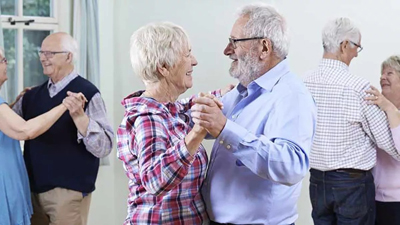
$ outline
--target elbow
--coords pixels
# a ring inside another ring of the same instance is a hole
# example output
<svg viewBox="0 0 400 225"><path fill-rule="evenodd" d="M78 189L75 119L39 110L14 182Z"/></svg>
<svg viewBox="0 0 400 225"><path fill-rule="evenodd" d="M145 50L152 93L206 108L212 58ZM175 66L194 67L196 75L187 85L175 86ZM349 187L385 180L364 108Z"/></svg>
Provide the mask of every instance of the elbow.
<svg viewBox="0 0 400 225"><path fill-rule="evenodd" d="M17 137L18 140L26 141L27 140L31 140L37 137L38 135L37 133L29 129L24 129L20 132L19 133Z"/></svg>
<svg viewBox="0 0 400 225"><path fill-rule="evenodd" d="M292 186L297 184L303 180L303 179L306 175L308 171L308 167L306 166L300 166L302 167L297 169L291 168L282 168L276 172L271 174L270 174L269 178L275 182L279 183L286 186Z"/></svg>

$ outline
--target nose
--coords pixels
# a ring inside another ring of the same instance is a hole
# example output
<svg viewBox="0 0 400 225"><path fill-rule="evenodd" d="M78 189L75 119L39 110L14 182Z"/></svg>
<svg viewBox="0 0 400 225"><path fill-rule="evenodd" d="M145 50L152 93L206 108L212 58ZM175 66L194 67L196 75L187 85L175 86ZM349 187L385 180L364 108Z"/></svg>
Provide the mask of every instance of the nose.
<svg viewBox="0 0 400 225"><path fill-rule="evenodd" d="M198 63L197 58L196 60L195 56L192 55L192 66L196 66Z"/></svg>
<svg viewBox="0 0 400 225"><path fill-rule="evenodd" d="M387 78L385 73L382 73L380 79L381 80L386 80L386 78Z"/></svg>
<svg viewBox="0 0 400 225"><path fill-rule="evenodd" d="M42 62L46 60L46 58L44 54L40 54L39 57L40 61Z"/></svg>
<svg viewBox="0 0 400 225"><path fill-rule="evenodd" d="M228 56L234 53L234 51L233 47L231 43L228 43L226 47L226 49L225 47L223 54L224 52L224 55Z"/></svg>

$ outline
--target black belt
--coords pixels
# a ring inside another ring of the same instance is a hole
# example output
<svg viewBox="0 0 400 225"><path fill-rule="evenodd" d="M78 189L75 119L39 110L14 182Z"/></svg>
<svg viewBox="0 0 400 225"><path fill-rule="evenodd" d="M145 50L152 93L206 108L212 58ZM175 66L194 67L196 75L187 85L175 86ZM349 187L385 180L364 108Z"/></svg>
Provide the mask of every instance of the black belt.
<svg viewBox="0 0 400 225"><path fill-rule="evenodd" d="M210 225L234 225L236 224L228 223L219 223L214 221L210 221ZM289 224L291 225L295 225L294 222L293 224Z"/></svg>
<svg viewBox="0 0 400 225"><path fill-rule="evenodd" d="M322 171L315 169L311 169L311 171L320 172L330 172L347 173L364 173L372 171L370 170L362 170L350 168L340 168L338 169L326 171Z"/></svg>

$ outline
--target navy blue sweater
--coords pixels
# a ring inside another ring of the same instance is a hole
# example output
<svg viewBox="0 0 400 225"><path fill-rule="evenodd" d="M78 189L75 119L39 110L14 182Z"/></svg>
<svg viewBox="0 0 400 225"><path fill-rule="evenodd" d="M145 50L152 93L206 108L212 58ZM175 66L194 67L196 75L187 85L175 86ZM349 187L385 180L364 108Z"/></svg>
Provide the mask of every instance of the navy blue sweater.
<svg viewBox="0 0 400 225"><path fill-rule="evenodd" d="M83 142L77 143L77 128L67 110L54 125L46 132L33 140L25 141L24 150L24 157L29 177L31 188L34 193L42 193L57 187L73 190L85 193L90 193L94 191L99 165L99 159L87 151ZM48 82L32 89L25 94L22 101L22 108L24 120L28 120L44 113L50 110L54 107L62 103L63 99L67 96L66 91L81 92L85 95L89 102L94 95L99 92L95 86L82 77L79 76L73 80L62 90L51 99L47 86Z"/></svg>

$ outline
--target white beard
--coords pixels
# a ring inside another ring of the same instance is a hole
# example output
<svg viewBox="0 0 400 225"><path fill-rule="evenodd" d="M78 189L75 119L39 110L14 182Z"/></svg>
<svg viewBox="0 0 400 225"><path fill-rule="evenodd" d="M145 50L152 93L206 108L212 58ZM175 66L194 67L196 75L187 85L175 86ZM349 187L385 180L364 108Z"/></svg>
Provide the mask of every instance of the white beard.
<svg viewBox="0 0 400 225"><path fill-rule="evenodd" d="M255 57L251 56L252 51L249 52L249 53L245 55L238 59L236 67L232 65L229 71L231 76L234 78L238 79L242 85L247 87L248 84L256 79L260 76L260 71L262 67L262 63L258 62L258 57Z"/></svg>

